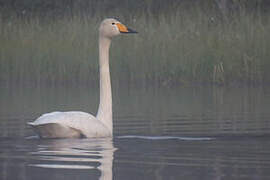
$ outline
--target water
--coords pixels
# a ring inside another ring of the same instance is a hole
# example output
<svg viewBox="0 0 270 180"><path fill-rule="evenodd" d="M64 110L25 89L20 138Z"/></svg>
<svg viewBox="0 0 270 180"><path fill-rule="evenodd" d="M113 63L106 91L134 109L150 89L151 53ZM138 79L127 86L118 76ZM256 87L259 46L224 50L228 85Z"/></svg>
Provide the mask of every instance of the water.
<svg viewBox="0 0 270 180"><path fill-rule="evenodd" d="M77 87L71 88L1 88L0 105L0 179L6 180L25 179L29 180L34 179L63 179L67 180L80 179L121 179L206 179L270 179L270 134L270 88L226 88L222 87L154 88L143 89L114 85L113 90L114 132L114 138L88 139L65 139L43 140L37 139L32 130L26 126L26 122L31 121L43 113L57 110L61 111L76 110L87 111L94 114L97 110L98 96L98 90L94 88Z"/></svg>

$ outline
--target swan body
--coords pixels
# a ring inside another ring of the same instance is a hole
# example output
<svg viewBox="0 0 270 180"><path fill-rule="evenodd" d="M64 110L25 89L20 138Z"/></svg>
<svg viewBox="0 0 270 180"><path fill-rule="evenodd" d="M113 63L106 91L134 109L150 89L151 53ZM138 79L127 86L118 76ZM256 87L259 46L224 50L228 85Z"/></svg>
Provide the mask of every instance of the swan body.
<svg viewBox="0 0 270 180"><path fill-rule="evenodd" d="M68 112L53 112L44 114L37 119L33 122L28 124L32 126L37 133L38 133L40 137L45 138L69 138L92 137L107 137L112 135L109 129L95 117L88 113L77 111L70 111Z"/></svg>
<svg viewBox="0 0 270 180"><path fill-rule="evenodd" d="M28 124L33 127L35 132L42 138L72 138L85 137L89 138L96 137L108 137L113 135L112 108L112 103L111 86L109 66L109 50L112 38L122 33L137 33L129 28L122 24L118 21L112 18L109 18L102 21L99 30L99 61L100 83L100 102L98 110L96 117L88 113L78 111L60 112L53 112L44 114L38 118L33 122L29 122Z"/></svg>

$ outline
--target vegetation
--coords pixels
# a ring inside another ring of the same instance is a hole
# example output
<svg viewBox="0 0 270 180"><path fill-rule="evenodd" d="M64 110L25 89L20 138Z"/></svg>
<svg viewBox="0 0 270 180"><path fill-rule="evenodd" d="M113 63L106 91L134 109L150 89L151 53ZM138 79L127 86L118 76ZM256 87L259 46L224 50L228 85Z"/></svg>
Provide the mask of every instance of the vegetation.
<svg viewBox="0 0 270 180"><path fill-rule="evenodd" d="M109 16L116 17L124 23L140 32L136 35L116 38L111 49L111 70L113 82L126 82L143 85L147 84L168 85L203 83L228 84L234 83L255 84L265 84L270 83L270 60L270 34L269 13L262 8L254 8L250 12L250 6L231 11L222 11L209 0L208 3L183 3L175 3L173 7L159 7L151 1L143 5L143 11L132 11L129 4L136 1L128 1L118 9L114 7L111 11L106 11L109 5L95 4L98 9L105 9L101 12L94 11L95 7L89 12L76 10L74 6L64 13L55 13L55 7L46 16L43 10L36 11L29 9L12 11L9 6L1 6L0 21L0 83L6 85L18 84L45 85L54 85L59 84L66 85L87 84L98 79L98 60L97 37L98 25L103 18ZM123 9L131 9L131 11L120 11ZM78 7L92 7L93 5Z"/></svg>

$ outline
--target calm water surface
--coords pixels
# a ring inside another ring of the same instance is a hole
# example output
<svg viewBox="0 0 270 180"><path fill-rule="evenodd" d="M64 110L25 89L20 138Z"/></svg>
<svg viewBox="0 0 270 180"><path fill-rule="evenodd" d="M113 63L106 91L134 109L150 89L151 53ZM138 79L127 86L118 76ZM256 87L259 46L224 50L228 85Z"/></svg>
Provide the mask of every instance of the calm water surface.
<svg viewBox="0 0 270 180"><path fill-rule="evenodd" d="M146 89L115 86L113 90L114 138L88 139L65 139L43 140L37 139L31 129L26 126L26 122L31 121L43 113L57 110L62 111L75 110L86 111L95 114L98 102L98 90L94 88L11 88L0 87L0 179L7 180L21 179L25 180L38 179L62 180L87 179L118 180L135 179L167 179L173 180L186 179L214 180L221 179L270 179L270 88L226 88L222 87L156 88L150 88Z"/></svg>

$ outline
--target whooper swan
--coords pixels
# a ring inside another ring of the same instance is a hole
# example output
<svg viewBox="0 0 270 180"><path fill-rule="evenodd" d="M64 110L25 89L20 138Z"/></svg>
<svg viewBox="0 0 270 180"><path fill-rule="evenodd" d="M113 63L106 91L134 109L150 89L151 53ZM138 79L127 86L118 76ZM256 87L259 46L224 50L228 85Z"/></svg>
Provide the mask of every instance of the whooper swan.
<svg viewBox="0 0 270 180"><path fill-rule="evenodd" d="M112 38L122 33L136 33L136 31L131 30L121 23L115 19L109 18L102 21L99 28L99 61L100 83L100 102L98 110L96 117L88 113L76 111L62 112L53 112L44 114L37 119L33 122L27 123L32 126L38 135L42 138L72 138L85 137L89 138L94 137L109 137L113 135L112 108L112 101L111 86L109 66L109 50Z"/></svg>

